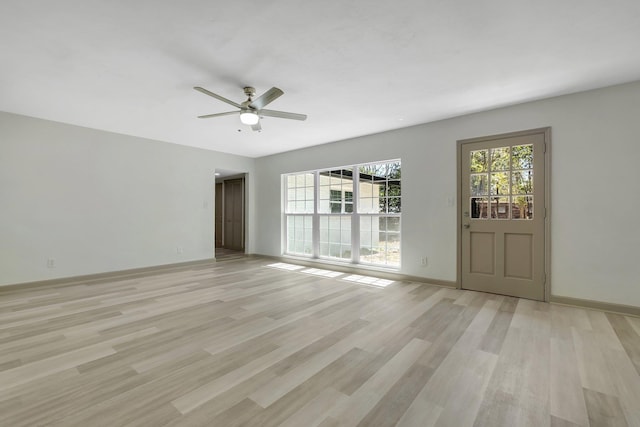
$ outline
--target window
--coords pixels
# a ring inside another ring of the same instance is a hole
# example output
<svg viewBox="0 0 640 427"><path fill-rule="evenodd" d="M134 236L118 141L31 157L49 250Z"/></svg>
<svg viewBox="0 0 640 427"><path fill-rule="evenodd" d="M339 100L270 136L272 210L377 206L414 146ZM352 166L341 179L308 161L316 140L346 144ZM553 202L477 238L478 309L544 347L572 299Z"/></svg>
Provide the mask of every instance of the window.
<svg viewBox="0 0 640 427"><path fill-rule="evenodd" d="M286 226L284 230L285 253L337 261L396 267L400 267L401 182L401 162L398 160L284 175L284 197Z"/></svg>

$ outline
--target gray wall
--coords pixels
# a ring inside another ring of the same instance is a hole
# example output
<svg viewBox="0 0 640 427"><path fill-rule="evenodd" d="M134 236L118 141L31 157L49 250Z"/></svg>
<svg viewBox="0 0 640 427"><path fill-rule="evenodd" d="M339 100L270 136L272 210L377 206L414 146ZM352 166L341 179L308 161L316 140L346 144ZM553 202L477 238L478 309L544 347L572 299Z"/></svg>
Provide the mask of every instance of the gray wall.
<svg viewBox="0 0 640 427"><path fill-rule="evenodd" d="M428 278L456 281L456 207L447 202L456 196L456 140L548 126L552 127L551 194L552 198L551 227L552 258L551 287L553 295L640 306L640 289L637 284L640 273L640 227L635 223L640 209L640 192L638 188L638 163L640 159L640 82L554 98L310 148L256 159L256 204L260 207L256 252L271 255L281 255L281 215L280 174L364 162L402 158L402 179L402 273ZM426 267L420 265L421 256L427 256L429 261Z"/></svg>
<svg viewBox="0 0 640 427"><path fill-rule="evenodd" d="M212 258L214 251L214 170L218 168L249 173L248 192L253 193L254 160L242 157L90 129L0 112L0 285L10 284ZM254 206L251 198L248 207L249 251L253 251ZM55 268L46 268L49 257L55 259Z"/></svg>

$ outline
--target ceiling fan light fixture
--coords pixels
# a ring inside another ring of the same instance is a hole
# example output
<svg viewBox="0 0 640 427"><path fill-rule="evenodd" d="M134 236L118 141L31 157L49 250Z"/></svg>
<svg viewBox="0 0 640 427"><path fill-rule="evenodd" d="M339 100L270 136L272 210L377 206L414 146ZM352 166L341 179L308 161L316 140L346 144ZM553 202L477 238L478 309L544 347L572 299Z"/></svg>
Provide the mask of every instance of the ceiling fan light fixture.
<svg viewBox="0 0 640 427"><path fill-rule="evenodd" d="M240 114L240 119L243 124L248 125L254 125L258 123L259 121L259 115L252 111L242 111Z"/></svg>

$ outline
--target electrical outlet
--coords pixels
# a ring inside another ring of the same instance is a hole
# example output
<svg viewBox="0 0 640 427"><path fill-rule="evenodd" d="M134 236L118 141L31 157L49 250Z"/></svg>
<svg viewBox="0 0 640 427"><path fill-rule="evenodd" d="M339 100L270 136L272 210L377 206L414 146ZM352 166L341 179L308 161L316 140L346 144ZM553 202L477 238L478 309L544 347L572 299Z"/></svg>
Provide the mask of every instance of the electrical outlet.
<svg viewBox="0 0 640 427"><path fill-rule="evenodd" d="M426 266L428 264L428 260L427 256L423 256L421 259L421 264L422 266Z"/></svg>
<svg viewBox="0 0 640 427"><path fill-rule="evenodd" d="M183 248L180 246L179 245L176 249L176 253L178 254L182 254L183 252Z"/></svg>
<svg viewBox="0 0 640 427"><path fill-rule="evenodd" d="M48 258L47 261L47 267L50 268L55 268L55 259L53 258Z"/></svg>

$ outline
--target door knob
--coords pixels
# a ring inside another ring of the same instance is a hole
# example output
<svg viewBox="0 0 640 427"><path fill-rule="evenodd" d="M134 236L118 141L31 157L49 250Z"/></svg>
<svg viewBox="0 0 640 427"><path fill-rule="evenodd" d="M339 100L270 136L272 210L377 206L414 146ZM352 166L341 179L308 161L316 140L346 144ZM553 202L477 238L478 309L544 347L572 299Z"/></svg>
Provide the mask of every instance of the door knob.
<svg viewBox="0 0 640 427"><path fill-rule="evenodd" d="M466 229L470 228L470 224L465 224L462 226Z"/></svg>

